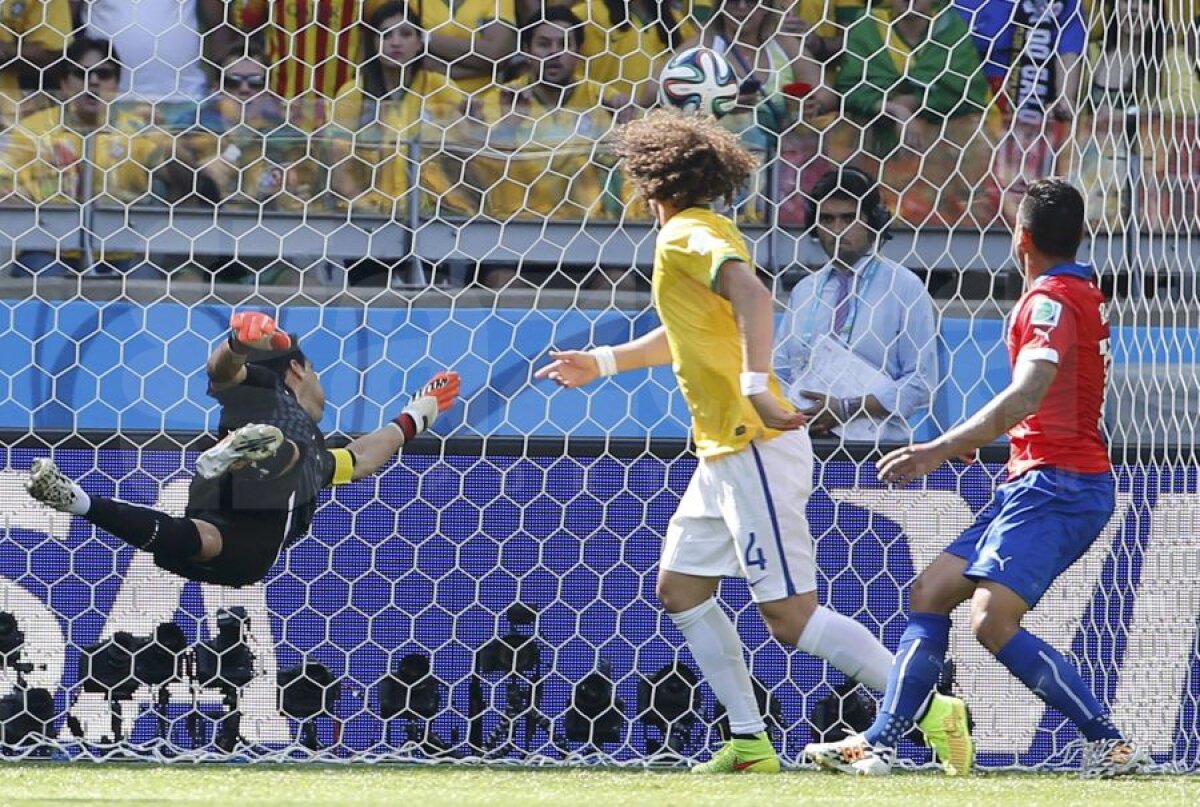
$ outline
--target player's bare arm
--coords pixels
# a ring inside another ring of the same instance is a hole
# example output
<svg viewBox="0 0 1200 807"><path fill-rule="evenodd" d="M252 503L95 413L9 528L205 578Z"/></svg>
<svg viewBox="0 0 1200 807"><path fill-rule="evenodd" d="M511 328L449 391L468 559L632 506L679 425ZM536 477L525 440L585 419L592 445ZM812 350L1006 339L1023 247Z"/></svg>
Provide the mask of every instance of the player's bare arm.
<svg viewBox="0 0 1200 807"><path fill-rule="evenodd" d="M209 378L215 389L230 386L243 382L246 376L246 355L235 353L226 342L222 342L213 352L208 359L206 367Z"/></svg>
<svg viewBox="0 0 1200 807"><path fill-rule="evenodd" d="M772 365L774 337L774 303L772 295L747 264L741 261L728 261L722 267L716 283L716 291L730 301L742 335L744 373L761 375L764 381ZM764 390L748 396L766 426L778 430L789 430L798 428L807 422L807 416L799 412L789 412L770 391Z"/></svg>
<svg viewBox="0 0 1200 807"><path fill-rule="evenodd" d="M517 35L510 22L496 20L485 24L477 29L472 37L466 39L431 31L428 37L428 52L435 58L451 66L451 77L456 79L469 78L490 72L496 63L506 60L513 55L517 47Z"/></svg>
<svg viewBox="0 0 1200 807"><path fill-rule="evenodd" d="M903 485L930 472L952 457L971 457L977 449L991 443L1027 417L1036 412L1057 375L1058 368L1055 363L1045 360L1024 360L1017 363L1012 383L971 418L933 441L895 450L884 456L878 464L880 481Z"/></svg>
<svg viewBox="0 0 1200 807"><path fill-rule="evenodd" d="M206 369L215 390L242 383L246 377L245 365L250 350L283 350L290 346L290 338L280 330L272 317L260 312L236 312L231 316L230 325L232 332L228 340L220 344L208 359Z"/></svg>
<svg viewBox="0 0 1200 807"><path fill-rule="evenodd" d="M664 327L659 327L631 341L614 346L607 346L588 351L550 351L552 361L535 372L535 379L549 379L564 387L572 388L585 386L603 375L670 364L672 360L670 348ZM604 362L609 361L611 356L612 365L607 368L610 372L605 372Z"/></svg>
<svg viewBox="0 0 1200 807"><path fill-rule="evenodd" d="M439 414L452 407L458 398L461 382L458 374L451 371L437 374L412 400L395 419L379 429L355 439L347 447L353 467L350 480L357 480L373 474L393 459L405 444L431 427Z"/></svg>

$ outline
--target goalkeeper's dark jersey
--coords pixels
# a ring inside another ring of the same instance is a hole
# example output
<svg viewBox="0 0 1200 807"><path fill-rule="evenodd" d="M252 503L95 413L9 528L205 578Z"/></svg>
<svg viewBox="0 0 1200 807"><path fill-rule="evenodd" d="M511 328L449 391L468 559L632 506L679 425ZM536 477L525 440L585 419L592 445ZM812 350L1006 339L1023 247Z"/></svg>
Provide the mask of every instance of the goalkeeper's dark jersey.
<svg viewBox="0 0 1200 807"><path fill-rule="evenodd" d="M255 468L229 472L215 479L193 478L189 491L188 513L192 517L203 518L203 512L219 512L227 517L248 516L260 523L263 516L278 514L283 534L274 537L283 548L304 535L308 530L318 503L318 495L332 480L334 463L317 424L302 407L292 392L274 372L248 363L246 379L240 384L210 393L222 406L219 424L219 436L249 423L276 425L300 451L300 458L289 473L267 479Z"/></svg>

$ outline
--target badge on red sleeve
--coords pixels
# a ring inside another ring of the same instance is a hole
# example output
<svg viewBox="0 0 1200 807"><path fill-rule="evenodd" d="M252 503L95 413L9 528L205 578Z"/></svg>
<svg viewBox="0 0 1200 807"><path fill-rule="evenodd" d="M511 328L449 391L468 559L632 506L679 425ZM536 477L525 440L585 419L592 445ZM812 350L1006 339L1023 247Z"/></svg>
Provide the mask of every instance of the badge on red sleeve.
<svg viewBox="0 0 1200 807"><path fill-rule="evenodd" d="M1063 309L1062 303L1047 297L1040 297L1035 304L1030 319L1030 326L1042 326L1053 329L1058 323Z"/></svg>

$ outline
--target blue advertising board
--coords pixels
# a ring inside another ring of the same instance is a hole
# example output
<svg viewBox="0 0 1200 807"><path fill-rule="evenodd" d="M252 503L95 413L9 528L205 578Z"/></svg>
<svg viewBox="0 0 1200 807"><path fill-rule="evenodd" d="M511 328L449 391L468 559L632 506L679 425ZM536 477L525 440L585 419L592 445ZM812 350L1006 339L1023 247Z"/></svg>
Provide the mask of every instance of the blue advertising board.
<svg viewBox="0 0 1200 807"><path fill-rule="evenodd" d="M289 306L278 314L283 327L302 336L302 345L322 375L331 404L322 427L353 434L373 429L394 415L405 399L439 369L454 368L463 375L465 404L440 419L438 432L454 436L645 437L684 438L690 421L669 368L621 375L573 395L555 395L552 385L533 381L532 373L552 348L573 349L628 340L659 325L653 311L625 312L614 309L364 308ZM213 426L216 405L206 394L205 359L228 332L229 307L210 305L55 302L32 300L0 302L0 428L112 432L140 430L193 433ZM1000 320L947 320L942 324L941 363L945 380L930 415L913 424L927 434L939 423L952 423L1008 382L1008 371Z"/></svg>
<svg viewBox="0 0 1200 807"><path fill-rule="evenodd" d="M552 348L571 349L618 342L643 334L659 324L653 311L487 308L369 308L289 306L278 312L283 327L303 336L303 346L320 372L331 402L322 425L326 430L358 434L384 423L437 369L454 368L463 375L465 403L439 420L438 433L451 436L589 437L684 438L690 421L669 368L623 374L571 395L556 395L550 385L532 380L532 373ZM109 432L156 431L192 434L214 426L215 404L205 393L204 363L211 349L227 335L228 306L43 300L0 301L0 429ZM973 412L1010 379L1001 319L944 317L940 326L939 351L942 381L930 412L912 423L920 439L944 429ZM1160 369L1192 360L1200 348L1200 330L1162 326L1133 328L1115 326L1112 347L1115 364Z"/></svg>

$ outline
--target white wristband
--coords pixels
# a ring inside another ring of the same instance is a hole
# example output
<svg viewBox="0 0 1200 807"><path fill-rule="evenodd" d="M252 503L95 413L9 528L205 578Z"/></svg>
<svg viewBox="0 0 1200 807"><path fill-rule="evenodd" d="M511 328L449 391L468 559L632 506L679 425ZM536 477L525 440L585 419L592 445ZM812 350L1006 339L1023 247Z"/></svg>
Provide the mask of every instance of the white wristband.
<svg viewBox="0 0 1200 807"><path fill-rule="evenodd" d="M597 363L599 372L601 377L605 377L615 375L618 371L617 362L613 348L610 346L600 346L591 350L590 353L595 359Z"/></svg>
<svg viewBox="0 0 1200 807"><path fill-rule="evenodd" d="M761 372L742 372L740 375L740 384L742 394L747 397L768 391L769 374Z"/></svg>

